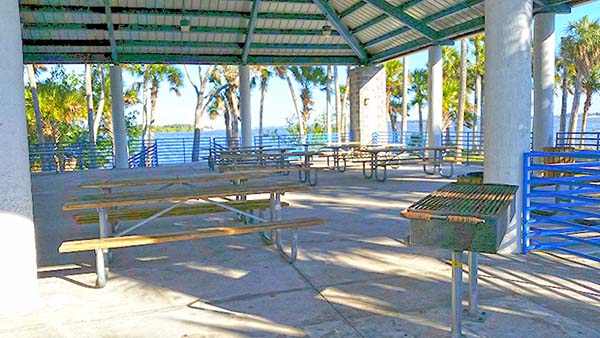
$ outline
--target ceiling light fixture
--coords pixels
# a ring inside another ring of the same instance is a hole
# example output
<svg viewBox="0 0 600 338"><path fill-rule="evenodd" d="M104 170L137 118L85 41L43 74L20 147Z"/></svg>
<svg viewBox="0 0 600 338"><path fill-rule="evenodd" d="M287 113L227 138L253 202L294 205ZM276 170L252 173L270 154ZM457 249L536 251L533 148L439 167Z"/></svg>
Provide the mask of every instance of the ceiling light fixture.
<svg viewBox="0 0 600 338"><path fill-rule="evenodd" d="M180 22L180 30L183 32L189 32L190 30L190 20L188 19L182 19Z"/></svg>

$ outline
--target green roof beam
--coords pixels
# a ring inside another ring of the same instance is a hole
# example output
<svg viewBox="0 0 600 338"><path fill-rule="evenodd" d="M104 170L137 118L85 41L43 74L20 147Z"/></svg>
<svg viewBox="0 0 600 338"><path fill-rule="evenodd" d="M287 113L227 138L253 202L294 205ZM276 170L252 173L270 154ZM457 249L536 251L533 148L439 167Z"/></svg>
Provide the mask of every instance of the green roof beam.
<svg viewBox="0 0 600 338"><path fill-rule="evenodd" d="M385 13L399 20L408 26L418 31L425 36L431 40L435 40L437 37L437 32L429 27L418 20L407 14L402 10L395 7L386 1L384 0L365 0L370 4L376 7L381 10Z"/></svg>
<svg viewBox="0 0 600 338"><path fill-rule="evenodd" d="M356 27L353 31L354 34L358 33L380 22L384 19L388 17L388 15L384 14L381 15L376 17ZM397 6L396 9L401 10L403 10L413 6L424 0L410 0Z"/></svg>
<svg viewBox="0 0 600 338"><path fill-rule="evenodd" d="M242 63L244 66L247 62L247 60L254 35L255 25L256 27L257 16L260 9L261 0L254 0L251 11L251 15L248 24L242 55Z"/></svg>
<svg viewBox="0 0 600 338"><path fill-rule="evenodd" d="M366 62L368 58L367 53L360 43L352 34L348 29L341 21L334 9L330 5L328 1L322 0L314 0L314 2L326 15L329 21L333 24L336 29L342 36L358 57L362 62Z"/></svg>
<svg viewBox="0 0 600 338"><path fill-rule="evenodd" d="M431 41L427 37L423 37L416 40L411 41L396 47L375 55L374 54L370 60L369 58L369 64L373 64L383 62L409 52L409 51L417 49L421 46L426 44Z"/></svg>

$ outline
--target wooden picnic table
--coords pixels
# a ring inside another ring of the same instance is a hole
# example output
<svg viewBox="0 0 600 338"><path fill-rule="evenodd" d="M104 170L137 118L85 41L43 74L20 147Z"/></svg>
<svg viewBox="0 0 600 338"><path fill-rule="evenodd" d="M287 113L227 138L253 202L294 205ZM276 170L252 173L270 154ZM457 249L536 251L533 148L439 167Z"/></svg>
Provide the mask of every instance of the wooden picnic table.
<svg viewBox="0 0 600 338"><path fill-rule="evenodd" d="M382 182L386 180L387 176L387 166L392 165L417 164L423 165L423 171L429 175L433 175L437 172L440 176L448 178L452 176L454 171L454 160L448 160L444 159L445 153L456 148L448 146L420 147L407 147L396 144L382 144L384 145L358 149L358 151L369 154L370 159L361 160L363 167L363 174L365 178L371 178L375 176L376 180ZM443 163L450 163L450 171L447 175L442 167ZM379 177L378 170L379 166L384 169L383 177ZM380 153L392 153L384 158L380 158ZM416 158L401 158L401 155L416 156ZM433 171L427 171L427 165L433 165ZM369 174L367 174L367 162L369 165Z"/></svg>
<svg viewBox="0 0 600 338"><path fill-rule="evenodd" d="M281 225L281 195L287 192L305 191L310 189L309 185L292 182L275 182L269 184L219 185L150 191L146 191L93 194L74 197L63 205L63 210L68 211L92 209L96 209L98 213L99 239L65 242L59 247L59 252L70 252L93 249L96 253L96 270L97 276L96 287L103 287L106 283L107 269L109 258L108 248L140 245L168 241L207 237L222 236L228 234L233 235L260 231L260 225L255 225L239 231L233 230L224 231L222 227L215 228L212 232L208 230L199 230L186 233L170 234L159 234L144 236L126 236L127 240L117 240L116 237L122 237L127 234L191 200L201 201L210 206L216 206L264 223L264 229L272 231L271 236L264 235L265 239L271 243L275 243L280 254L290 263L296 260L297 251L295 227L323 224L321 220L316 219L291 221L285 224ZM135 224L117 233L113 233L108 217L109 208L152 205L169 202L170 206L164 208ZM228 203L232 196L243 196L244 201L247 195L269 194L270 221L264 218L245 211L240 208ZM281 242L281 236L277 235L273 237L283 227L292 227L292 246L290 255L284 252ZM155 238L149 242L148 237Z"/></svg>
<svg viewBox="0 0 600 338"><path fill-rule="evenodd" d="M327 165L330 169L334 170L338 170L340 172L344 172L346 169L346 156L340 156L340 150L346 150L354 149L361 146L360 142L342 142L340 143L334 143L328 144L322 147L322 149L329 149L332 151L333 163L334 161L333 167L330 167L329 160L330 156L326 156L327 160ZM340 165L340 164L342 159L343 165L344 166Z"/></svg>

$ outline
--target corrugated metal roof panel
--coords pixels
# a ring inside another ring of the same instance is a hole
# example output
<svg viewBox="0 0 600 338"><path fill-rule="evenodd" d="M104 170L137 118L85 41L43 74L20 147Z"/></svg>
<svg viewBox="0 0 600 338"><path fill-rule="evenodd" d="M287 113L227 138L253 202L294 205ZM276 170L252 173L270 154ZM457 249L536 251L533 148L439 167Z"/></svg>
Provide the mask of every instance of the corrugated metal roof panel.
<svg viewBox="0 0 600 338"><path fill-rule="evenodd" d="M468 9L453 14L436 21L429 25L433 28L437 30L441 30L446 29L482 16L478 10L474 9Z"/></svg>
<svg viewBox="0 0 600 338"><path fill-rule="evenodd" d="M256 24L256 28L279 29L302 29L307 30L322 29L323 25L327 24L327 20L298 20L276 19L257 19Z"/></svg>
<svg viewBox="0 0 600 338"><path fill-rule="evenodd" d="M320 10L315 4L309 3L294 3L278 2L262 1L260 8L260 13L288 13L292 14L296 13L307 14L323 14ZM250 10L248 8L248 13Z"/></svg>
<svg viewBox="0 0 600 338"><path fill-rule="evenodd" d="M388 17L380 22L360 32L355 35L360 41L365 43L379 37L380 36L405 26L397 20L393 18Z"/></svg>
<svg viewBox="0 0 600 338"><path fill-rule="evenodd" d="M339 36L332 36L312 35L310 36L292 35L264 34L255 34L252 42L261 43L268 43L272 44L285 43L299 43L297 42L292 42L292 37L298 37L297 41L301 41L301 43L310 44L347 44L343 37Z"/></svg>
<svg viewBox="0 0 600 338"><path fill-rule="evenodd" d="M378 9L370 5L365 5L360 8L342 19L343 23L352 30L384 13Z"/></svg>
<svg viewBox="0 0 600 338"><path fill-rule="evenodd" d="M401 34L374 45L366 49L372 54L377 54L389 49L399 46L404 44L418 39L422 37L422 35L415 31L408 31L408 32Z"/></svg>
<svg viewBox="0 0 600 338"><path fill-rule="evenodd" d="M455 0L424 0L413 6L405 10L405 13L419 20L423 19L423 18L441 11L450 7L457 4L459 2Z"/></svg>

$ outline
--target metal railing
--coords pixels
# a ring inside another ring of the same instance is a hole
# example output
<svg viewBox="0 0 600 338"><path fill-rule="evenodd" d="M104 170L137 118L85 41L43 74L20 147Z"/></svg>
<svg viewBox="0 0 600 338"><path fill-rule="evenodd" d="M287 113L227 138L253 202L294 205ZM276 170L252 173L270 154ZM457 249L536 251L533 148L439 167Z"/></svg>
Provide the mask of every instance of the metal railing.
<svg viewBox="0 0 600 338"><path fill-rule="evenodd" d="M576 152L533 152L525 153L523 167L524 172L523 187L523 253L536 250L552 250L600 261L600 213L598 209L600 202L600 186L596 184L600 179L600 151L578 151Z"/></svg>
<svg viewBox="0 0 600 338"><path fill-rule="evenodd" d="M56 143L30 144L29 149L30 170L33 172L59 172L90 169L105 168L112 168L114 162L112 149L112 145L110 141L99 141L94 145L87 143L64 142Z"/></svg>
<svg viewBox="0 0 600 338"><path fill-rule="evenodd" d="M456 153L457 159L469 166L472 163L483 163L484 155L484 138L481 132L474 133L472 132L464 132L460 133L452 132L444 132L442 135L442 140L441 144L444 146L460 146L460 149Z"/></svg>
<svg viewBox="0 0 600 338"><path fill-rule="evenodd" d="M154 143L150 146L143 146L138 152L128 158L129 168L144 167L154 167L158 165L157 143Z"/></svg>
<svg viewBox="0 0 600 338"><path fill-rule="evenodd" d="M565 147L569 146L579 148L589 149L600 150L600 132L556 132L556 146Z"/></svg>

